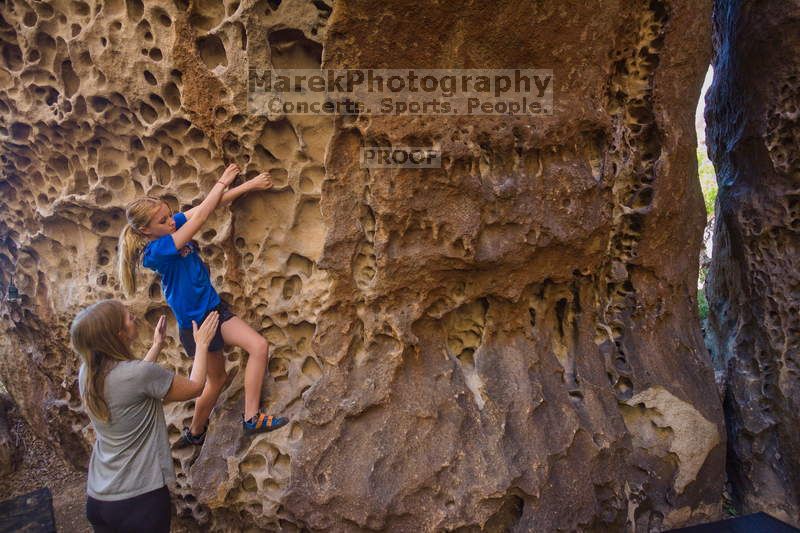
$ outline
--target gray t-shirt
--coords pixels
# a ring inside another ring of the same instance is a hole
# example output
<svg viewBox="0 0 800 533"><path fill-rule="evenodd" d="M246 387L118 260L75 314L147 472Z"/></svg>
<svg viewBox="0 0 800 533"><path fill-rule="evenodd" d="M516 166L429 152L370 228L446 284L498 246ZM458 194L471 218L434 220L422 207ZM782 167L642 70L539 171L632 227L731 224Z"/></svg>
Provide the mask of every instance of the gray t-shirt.
<svg viewBox="0 0 800 533"><path fill-rule="evenodd" d="M160 488L175 479L162 403L163 398L172 384L174 373L154 363L137 360L118 362L109 372L105 380L104 397L109 407L110 419L108 423L96 419L92 414L87 412L95 429L96 438L88 469L87 492L94 499L110 501L126 499ZM82 395L84 384L84 364L79 370L79 385Z"/></svg>

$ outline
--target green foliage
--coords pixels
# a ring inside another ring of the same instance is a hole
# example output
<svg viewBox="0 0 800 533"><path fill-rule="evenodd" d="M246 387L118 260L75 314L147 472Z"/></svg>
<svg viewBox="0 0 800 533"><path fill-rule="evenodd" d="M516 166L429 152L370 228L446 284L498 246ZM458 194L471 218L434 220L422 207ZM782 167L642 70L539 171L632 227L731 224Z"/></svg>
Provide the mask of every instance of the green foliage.
<svg viewBox="0 0 800 533"><path fill-rule="evenodd" d="M718 189L716 181L715 171L713 165L709 159L706 152L705 147L698 147L697 152L698 173L703 194L707 216L709 218L713 216L715 203Z"/></svg>
<svg viewBox="0 0 800 533"><path fill-rule="evenodd" d="M708 303L706 299L704 289L698 289L698 293L697 298L700 321L705 320L708 316L709 308Z"/></svg>

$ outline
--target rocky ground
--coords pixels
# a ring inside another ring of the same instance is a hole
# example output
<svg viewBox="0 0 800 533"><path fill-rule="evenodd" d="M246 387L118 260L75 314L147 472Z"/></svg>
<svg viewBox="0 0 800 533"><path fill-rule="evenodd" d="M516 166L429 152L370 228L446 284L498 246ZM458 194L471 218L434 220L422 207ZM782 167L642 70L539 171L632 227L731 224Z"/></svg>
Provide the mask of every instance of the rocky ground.
<svg viewBox="0 0 800 533"><path fill-rule="evenodd" d="M58 532L80 533L90 532L91 528L85 518L85 474L77 471L56 454L54 448L36 437L28 424L13 409L8 416L10 434L16 441L20 450L20 460L16 470L12 474L0 477L0 501L16 497L43 487L48 487L52 493L56 525Z"/></svg>

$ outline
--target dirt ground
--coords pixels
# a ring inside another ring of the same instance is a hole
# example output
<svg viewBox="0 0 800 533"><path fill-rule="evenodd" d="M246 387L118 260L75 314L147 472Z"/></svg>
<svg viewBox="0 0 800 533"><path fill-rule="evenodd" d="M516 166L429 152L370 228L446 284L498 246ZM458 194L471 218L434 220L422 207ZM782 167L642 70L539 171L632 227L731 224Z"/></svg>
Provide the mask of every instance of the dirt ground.
<svg viewBox="0 0 800 533"><path fill-rule="evenodd" d="M92 530L85 517L85 489L86 477L85 473L77 471L56 454L51 446L35 437L27 423L13 410L7 414L11 437L17 441L21 455L17 470L10 475L0 477L0 501L19 496L43 487L48 487L52 495L57 532L72 533L90 533Z"/></svg>

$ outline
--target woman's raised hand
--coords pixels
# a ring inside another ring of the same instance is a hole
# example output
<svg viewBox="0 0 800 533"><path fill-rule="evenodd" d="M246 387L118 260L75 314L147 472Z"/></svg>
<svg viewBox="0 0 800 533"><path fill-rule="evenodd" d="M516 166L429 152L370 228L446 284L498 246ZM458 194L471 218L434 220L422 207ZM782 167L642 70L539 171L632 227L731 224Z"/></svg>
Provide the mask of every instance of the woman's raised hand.
<svg viewBox="0 0 800 533"><path fill-rule="evenodd" d="M166 321L166 316L161 315L155 327L153 335L153 343L150 349L142 360L150 362L156 362L165 341Z"/></svg>
<svg viewBox="0 0 800 533"><path fill-rule="evenodd" d="M155 327L153 338L153 345L155 346L162 347L165 339L166 324L166 320L165 315L161 315Z"/></svg>
<svg viewBox="0 0 800 533"><path fill-rule="evenodd" d="M198 329L196 322L192 320L193 334L196 346L202 346L207 348L216 333L219 316L217 311L212 311L205 319L200 327Z"/></svg>
<svg viewBox="0 0 800 533"><path fill-rule="evenodd" d="M227 167L218 181L222 182L224 185L228 186L233 182L240 172L239 166L233 163Z"/></svg>

